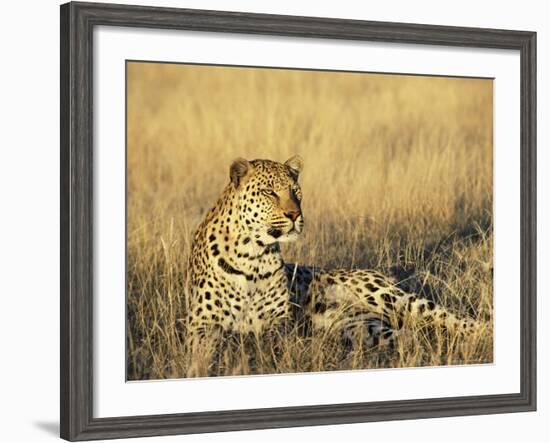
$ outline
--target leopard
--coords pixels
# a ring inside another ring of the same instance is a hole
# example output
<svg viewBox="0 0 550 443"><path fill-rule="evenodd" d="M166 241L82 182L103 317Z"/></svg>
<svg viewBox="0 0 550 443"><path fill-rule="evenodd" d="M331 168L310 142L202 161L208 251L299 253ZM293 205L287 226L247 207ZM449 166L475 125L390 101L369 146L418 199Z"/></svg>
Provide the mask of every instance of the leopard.
<svg viewBox="0 0 550 443"><path fill-rule="evenodd" d="M187 301L190 367L189 377L207 372L217 345L224 335L231 334L260 336L294 322L311 325L306 330L313 331L337 332L344 339L376 346L393 343L406 327L407 317L417 317L463 334L470 334L480 330L479 322L468 317L461 318L431 300L402 290L395 280L375 270L363 269L327 269L285 262L281 252L281 243L296 241L303 235L305 221L302 211L302 191L298 180L305 162L296 154L283 163L265 159L247 160L241 157L232 162L229 169L229 181L215 204L195 231L186 269Z"/></svg>

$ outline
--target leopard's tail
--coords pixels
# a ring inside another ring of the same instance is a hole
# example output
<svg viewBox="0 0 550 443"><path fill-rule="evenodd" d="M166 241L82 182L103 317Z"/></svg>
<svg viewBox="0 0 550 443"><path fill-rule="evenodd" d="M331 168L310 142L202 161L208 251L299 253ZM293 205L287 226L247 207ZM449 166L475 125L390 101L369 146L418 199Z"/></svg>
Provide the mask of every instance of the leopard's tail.
<svg viewBox="0 0 550 443"><path fill-rule="evenodd" d="M461 335L472 335L484 332L489 326L486 322L477 320L466 316L462 317L458 316L445 308L428 299L420 298L413 294L406 294L403 298L401 306L403 312L406 316L424 320L430 324L441 327L452 333L457 333Z"/></svg>

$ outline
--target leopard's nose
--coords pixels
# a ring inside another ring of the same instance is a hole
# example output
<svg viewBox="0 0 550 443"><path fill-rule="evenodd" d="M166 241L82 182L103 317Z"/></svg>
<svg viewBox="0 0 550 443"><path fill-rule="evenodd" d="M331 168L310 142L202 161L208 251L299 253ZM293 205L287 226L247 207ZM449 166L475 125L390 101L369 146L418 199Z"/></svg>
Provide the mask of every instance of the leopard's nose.
<svg viewBox="0 0 550 443"><path fill-rule="evenodd" d="M295 211L289 211L284 213L285 216L294 222L298 219L297 218L301 215L301 212L297 210Z"/></svg>

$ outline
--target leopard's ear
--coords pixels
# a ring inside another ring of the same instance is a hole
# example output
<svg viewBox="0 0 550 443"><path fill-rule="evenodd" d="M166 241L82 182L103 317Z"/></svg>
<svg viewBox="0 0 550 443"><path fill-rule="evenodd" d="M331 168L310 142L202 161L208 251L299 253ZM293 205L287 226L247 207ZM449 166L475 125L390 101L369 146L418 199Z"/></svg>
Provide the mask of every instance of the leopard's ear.
<svg viewBox="0 0 550 443"><path fill-rule="evenodd" d="M290 168L296 175L299 175L303 168L303 160L301 156L297 155L295 155L287 160L284 164Z"/></svg>
<svg viewBox="0 0 550 443"><path fill-rule="evenodd" d="M238 158L232 162L230 169L230 180L234 183L235 187L238 187L243 177L245 177L251 167L250 161L242 158Z"/></svg>

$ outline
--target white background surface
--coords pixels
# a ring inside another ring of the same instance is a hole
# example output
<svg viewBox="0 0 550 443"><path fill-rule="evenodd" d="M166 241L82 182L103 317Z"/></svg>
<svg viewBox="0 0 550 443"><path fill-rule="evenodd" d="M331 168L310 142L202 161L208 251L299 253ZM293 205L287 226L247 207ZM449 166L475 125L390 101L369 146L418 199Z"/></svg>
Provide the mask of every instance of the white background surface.
<svg viewBox="0 0 550 443"><path fill-rule="evenodd" d="M95 31L94 76L94 210L97 214L94 220L94 415L98 417L259 408L508 393L519 392L519 255L520 209L519 132L520 69L519 52L426 46L297 39L217 33L204 33L103 27ZM126 173L125 144L125 63L126 59L309 68L346 69L357 71L458 75L495 78L493 85L495 106L494 139L496 153L494 157L495 205L495 263L494 286L495 295L494 364L433 368L275 375L267 376L172 380L124 383L126 375L124 358L126 337L125 318L125 177Z"/></svg>
<svg viewBox="0 0 550 443"><path fill-rule="evenodd" d="M0 87L1 131L0 189L2 206L0 221L0 295L2 302L0 379L1 441L39 442L58 438L58 397L58 287L58 221L59 61L59 14L57 1L10 2L2 7ZM550 350L544 344L548 338L548 327L542 324L542 317L549 318L548 303L544 296L550 287L543 279L550 263L550 234L541 227L549 224L550 200L546 194L550 181L547 171L550 166L549 135L543 123L550 121L548 86L541 79L548 78L550 21L544 2L482 2L465 0L453 3L422 1L389 1L373 5L349 0L308 2L276 1L256 2L241 0L166 1L154 2L159 5L392 21L538 30L539 164L539 409L537 413L395 422L160 438L144 441L231 442L296 440L329 441L350 439L417 442L512 441L544 441L550 415L550 393L545 375L550 364Z"/></svg>

